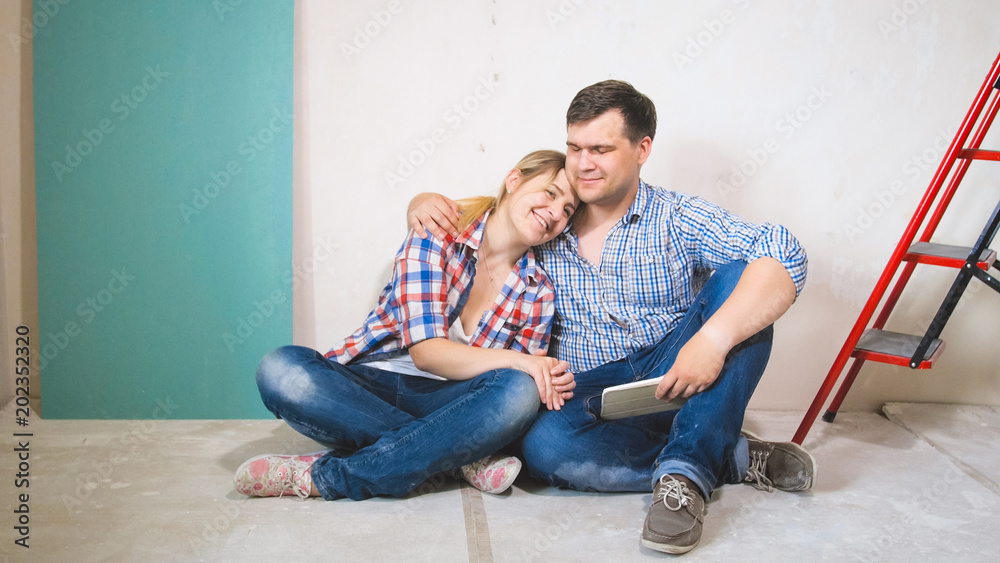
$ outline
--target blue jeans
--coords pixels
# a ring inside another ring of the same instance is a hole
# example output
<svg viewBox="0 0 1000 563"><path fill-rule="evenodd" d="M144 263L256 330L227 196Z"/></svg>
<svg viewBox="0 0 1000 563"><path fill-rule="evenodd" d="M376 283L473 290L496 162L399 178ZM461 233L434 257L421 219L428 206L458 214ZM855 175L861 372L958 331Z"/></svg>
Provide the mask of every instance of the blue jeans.
<svg viewBox="0 0 1000 563"><path fill-rule="evenodd" d="M323 498L330 500L347 497L358 500L377 495L404 496L434 474L467 464L491 454L515 440L532 423L541 404L534 380L523 372L507 369L490 371L469 380L437 380L394 373L357 364L344 366L307 347L285 346L266 355L258 369L257 382L265 407L300 433L333 449L312 465L312 481Z"/></svg>
<svg viewBox="0 0 1000 563"><path fill-rule="evenodd" d="M690 339L730 295L747 264L735 262L717 270L709 279L676 329L658 343L621 359L576 375L575 396L558 411L543 411L521 442L524 461L531 474L555 486L588 491L621 492L649 492L663 474L680 474L692 479L708 500L716 486L742 481L747 472L749 461L746 439L740 435L745 409L766 365L771 350L772 328L768 327L734 348L728 355L720 375L710 388L692 397L680 410L633 417L605 422L600 419L601 393L606 387L661 376L672 366L681 346Z"/></svg>

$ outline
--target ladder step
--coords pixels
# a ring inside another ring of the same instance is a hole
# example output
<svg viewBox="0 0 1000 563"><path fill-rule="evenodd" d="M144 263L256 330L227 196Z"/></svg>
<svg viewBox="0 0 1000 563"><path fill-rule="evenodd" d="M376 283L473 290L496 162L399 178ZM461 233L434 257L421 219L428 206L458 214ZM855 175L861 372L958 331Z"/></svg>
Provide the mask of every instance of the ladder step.
<svg viewBox="0 0 1000 563"><path fill-rule="evenodd" d="M955 268L960 268L964 266L967 259L973 249L969 247L958 246L925 242L917 242L910 246L907 253L903 258L904 261L922 263ZM986 249L980 255L978 264L979 268L987 270L996 258L996 252L990 249Z"/></svg>
<svg viewBox="0 0 1000 563"><path fill-rule="evenodd" d="M909 367L911 358L923 337L917 336L876 329L870 329L859 339L852 356L861 359ZM934 338L918 369L929 369L944 349L944 342Z"/></svg>
<svg viewBox="0 0 1000 563"><path fill-rule="evenodd" d="M995 151L979 149L962 149L957 152L957 157L959 158L971 160L983 160L1000 161L1000 151Z"/></svg>

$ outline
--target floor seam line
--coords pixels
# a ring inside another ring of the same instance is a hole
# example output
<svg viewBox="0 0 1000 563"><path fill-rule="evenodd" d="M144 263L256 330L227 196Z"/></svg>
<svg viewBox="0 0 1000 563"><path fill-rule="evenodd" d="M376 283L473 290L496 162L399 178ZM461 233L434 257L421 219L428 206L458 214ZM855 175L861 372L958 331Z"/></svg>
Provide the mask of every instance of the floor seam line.
<svg viewBox="0 0 1000 563"><path fill-rule="evenodd" d="M479 490L467 484L463 484L461 490L467 542L470 563L493 563L493 558L489 529L482 494Z"/></svg>
<svg viewBox="0 0 1000 563"><path fill-rule="evenodd" d="M923 435L906 425L901 418L895 415L895 413L885 412L886 417L891 421L906 430L944 456L969 477L990 491L996 496L1000 496L1000 485L992 481L989 477L970 465L960 459L928 437Z"/></svg>

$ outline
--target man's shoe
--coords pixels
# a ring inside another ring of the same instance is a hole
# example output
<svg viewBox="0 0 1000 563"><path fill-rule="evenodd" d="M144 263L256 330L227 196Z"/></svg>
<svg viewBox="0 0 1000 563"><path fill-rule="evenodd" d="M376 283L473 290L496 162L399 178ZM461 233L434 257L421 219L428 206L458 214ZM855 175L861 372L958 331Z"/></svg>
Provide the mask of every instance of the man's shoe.
<svg viewBox="0 0 1000 563"><path fill-rule="evenodd" d="M641 542L643 546L662 552L674 554L682 554L691 550L699 543L702 532L705 503L697 487L684 476L667 474L661 477L654 489L652 502L643 527Z"/></svg>
<svg viewBox="0 0 1000 563"><path fill-rule="evenodd" d="M234 485L237 491L245 495L263 497L279 497L294 494L303 499L309 497L312 485L311 464L323 454L321 453L302 456L262 455L247 460L237 470L234 476Z"/></svg>
<svg viewBox="0 0 1000 563"><path fill-rule="evenodd" d="M750 432L744 431L741 433L748 439L750 464L748 473L744 481L758 489L770 492L774 489L785 491L804 491L810 489L813 485L816 473L816 463L812 455L799 445L791 442L766 442Z"/></svg>
<svg viewBox="0 0 1000 563"><path fill-rule="evenodd" d="M459 468L462 477L470 484L481 491L491 494L500 494L507 490L514 482L522 466L521 462L517 457L494 454Z"/></svg>

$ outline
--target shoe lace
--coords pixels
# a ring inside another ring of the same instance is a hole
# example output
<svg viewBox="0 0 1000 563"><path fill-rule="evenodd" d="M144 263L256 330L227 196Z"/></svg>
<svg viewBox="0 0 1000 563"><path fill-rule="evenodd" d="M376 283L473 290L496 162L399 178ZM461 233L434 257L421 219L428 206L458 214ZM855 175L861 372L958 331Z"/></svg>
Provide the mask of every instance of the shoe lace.
<svg viewBox="0 0 1000 563"><path fill-rule="evenodd" d="M770 455L770 451L758 451L750 451L750 464L747 475L744 482L748 483L756 489L768 492L773 492L774 487L771 479L766 476L766 469L767 461Z"/></svg>
<svg viewBox="0 0 1000 563"><path fill-rule="evenodd" d="M660 486L656 502L662 502L667 509L675 512L679 510L683 507L692 505L694 501L694 494L685 483L678 480L668 474L661 477L660 482ZM670 498L676 502L674 506L669 502Z"/></svg>
<svg viewBox="0 0 1000 563"><path fill-rule="evenodd" d="M304 500L310 496L310 487L305 486L304 482L308 482L311 486L311 478L305 479L310 476L310 469L303 469L296 467L294 463L290 463L285 473L281 483L282 484L281 491L278 496L281 497L289 490L299 497Z"/></svg>

